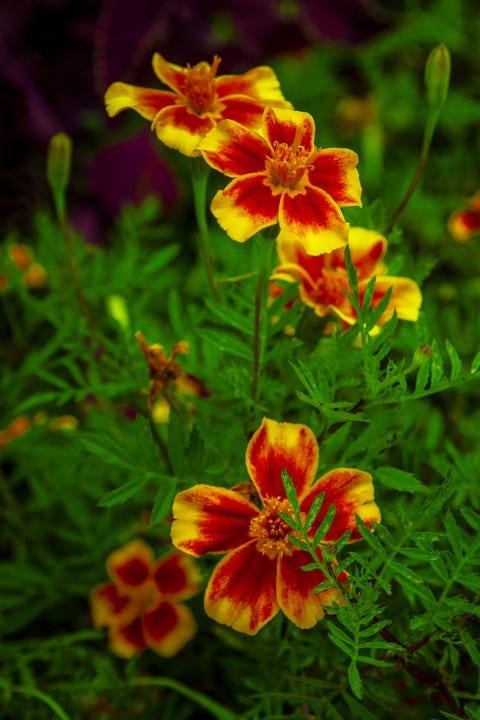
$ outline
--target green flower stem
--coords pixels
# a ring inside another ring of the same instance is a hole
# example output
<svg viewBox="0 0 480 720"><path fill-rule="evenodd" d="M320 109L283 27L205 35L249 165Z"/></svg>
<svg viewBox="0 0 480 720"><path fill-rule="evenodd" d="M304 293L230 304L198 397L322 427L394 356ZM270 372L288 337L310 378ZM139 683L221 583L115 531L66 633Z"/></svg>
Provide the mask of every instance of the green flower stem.
<svg viewBox="0 0 480 720"><path fill-rule="evenodd" d="M417 186L424 169L428 156L436 124L438 117L438 113L429 113L426 124L424 134L421 152L415 173L403 199L398 207L383 234L388 236L391 232L406 208Z"/></svg>
<svg viewBox="0 0 480 720"><path fill-rule="evenodd" d="M192 162L192 184L195 213L199 234L201 249L203 256L208 280L213 296L217 301L220 299L213 271L212 257L210 249L208 225L206 211L206 195L209 173L209 166L199 158L195 158Z"/></svg>
<svg viewBox="0 0 480 720"><path fill-rule="evenodd" d="M261 336L262 316L265 306L268 286L267 279L269 271L271 254L273 243L271 239L264 236L259 236L260 248L259 272L255 298L254 325L253 360L252 395L254 403L257 399L259 377L265 343Z"/></svg>

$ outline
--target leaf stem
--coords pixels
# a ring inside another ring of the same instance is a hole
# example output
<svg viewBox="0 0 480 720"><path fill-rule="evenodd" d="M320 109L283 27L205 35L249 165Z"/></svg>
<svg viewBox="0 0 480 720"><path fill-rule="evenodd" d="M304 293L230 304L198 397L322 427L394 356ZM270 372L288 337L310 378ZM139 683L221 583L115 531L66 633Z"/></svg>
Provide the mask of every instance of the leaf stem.
<svg viewBox="0 0 480 720"><path fill-rule="evenodd" d="M209 173L209 166L198 158L194 158L192 162L192 187L193 193L195 214L199 233L200 245L205 265L205 269L212 294L215 300L219 302L220 298L213 271L213 266L210 248L208 225L206 213L206 195Z"/></svg>
<svg viewBox="0 0 480 720"><path fill-rule="evenodd" d="M252 395L254 403L257 399L259 378L264 346L261 335L262 320L262 316L265 305L267 290L267 278L269 270L271 253L273 244L270 238L259 236L260 247L259 272L255 296L254 325L253 358Z"/></svg>

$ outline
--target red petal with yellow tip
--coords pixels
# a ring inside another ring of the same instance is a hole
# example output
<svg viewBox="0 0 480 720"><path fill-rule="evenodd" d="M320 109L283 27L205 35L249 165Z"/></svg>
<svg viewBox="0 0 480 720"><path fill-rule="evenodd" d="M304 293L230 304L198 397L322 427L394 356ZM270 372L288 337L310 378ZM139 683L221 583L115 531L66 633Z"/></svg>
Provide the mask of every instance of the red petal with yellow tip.
<svg viewBox="0 0 480 720"><path fill-rule="evenodd" d="M334 148L332 149L318 150L313 161L313 168L309 170L309 180L311 184L322 189L331 196L334 201L340 206L353 205L361 205L361 187L358 172L356 168L358 161L358 155L352 150Z"/></svg>
<svg viewBox="0 0 480 720"><path fill-rule="evenodd" d="M326 580L326 576L319 570L304 571L300 567L312 563L312 559L308 553L301 551L297 551L290 555L286 555L279 559L277 589L278 600L280 608L289 619L300 628L305 629L312 627L325 616L324 606L328 606L340 598L340 592L334 585L330 588L319 593L314 593L314 588Z"/></svg>
<svg viewBox="0 0 480 720"><path fill-rule="evenodd" d="M271 560L255 549L255 542L251 542L230 553L218 563L212 574L205 593L205 613L218 622L230 626L237 631L252 635L256 634L279 610L276 595L276 560Z"/></svg>
<svg viewBox="0 0 480 720"><path fill-rule="evenodd" d="M153 120L158 113L163 109L174 104L176 100L176 96L172 93L168 91L160 91L146 88L138 87L121 82L114 82L107 90L105 94L105 101L107 114L111 117L126 109L130 108L135 110L143 117L149 120Z"/></svg>
<svg viewBox="0 0 480 720"><path fill-rule="evenodd" d="M215 83L217 92L219 98L225 98L225 96L238 95L245 95L260 98L265 103L273 101L283 101L284 105L290 103L285 103L278 79L272 69L267 66L259 66L239 75L228 75L218 76Z"/></svg>
<svg viewBox="0 0 480 720"><path fill-rule="evenodd" d="M145 584L149 579L154 566L154 556L150 547L140 540L134 540L112 553L107 560L107 569L112 580L122 589L127 593Z"/></svg>
<svg viewBox="0 0 480 720"><path fill-rule="evenodd" d="M157 607L143 615L141 622L144 639L148 646L164 657L171 657L178 653L183 647L195 634L197 630L197 625L189 608L185 606L166 601L162 601Z"/></svg>
<svg viewBox="0 0 480 720"><path fill-rule="evenodd" d="M231 120L223 120L207 135L199 146L206 162L214 168L229 177L234 177L261 172L265 172L265 156L269 149L264 139L258 134L246 128L238 122Z"/></svg>
<svg viewBox="0 0 480 720"><path fill-rule="evenodd" d="M264 418L260 427L251 438L246 451L246 465L251 479L255 485L262 500L268 497L286 497L281 475L284 468L292 479L299 497L307 490L315 478L318 462L318 447L316 439L312 431L306 426L301 424L281 423Z"/></svg>
<svg viewBox="0 0 480 720"><path fill-rule="evenodd" d="M274 148L276 144L280 144L285 143L288 147L293 146L297 149L300 145L307 152L313 150L314 146L315 126L312 116L307 113L293 110L276 108L267 108L264 113L263 120L265 135L271 147Z"/></svg>
<svg viewBox="0 0 480 720"><path fill-rule="evenodd" d="M159 560L156 568L153 574L153 579L157 586L160 593L163 597L169 597L176 600L188 599L200 590L201 582L201 577L196 562L190 557L180 553L173 553L168 556Z"/></svg>
<svg viewBox="0 0 480 720"><path fill-rule="evenodd" d="M419 287L416 282L409 278L401 277L391 277L385 276L376 279L374 293L372 300L372 306L375 308L391 287L392 289L392 294L386 310L381 316L377 324L380 325L388 321L392 317L394 310L400 319L402 319L415 322L418 318L420 309L422 302L422 295ZM366 287L366 280L359 287L359 296L362 303Z"/></svg>
<svg viewBox="0 0 480 720"><path fill-rule="evenodd" d="M156 75L164 84L168 86L176 93L183 94L184 89L185 77L187 69L168 62L158 53L154 53L152 60L152 66Z"/></svg>
<svg viewBox="0 0 480 720"><path fill-rule="evenodd" d="M299 193L292 195L284 193L281 199L279 213L279 222L281 230L287 240L296 240L302 244L308 254L315 255L326 253L345 245L348 239L348 226L338 206L327 193L307 184L304 195Z"/></svg>
<svg viewBox="0 0 480 720"><path fill-rule="evenodd" d="M379 232L358 227L350 227L349 236L349 247L352 261L356 268L359 279L368 279L375 275L382 275L385 268L381 267L382 273L377 266L381 261L387 249L387 241ZM342 252L341 263L346 268L343 253Z"/></svg>
<svg viewBox="0 0 480 720"><path fill-rule="evenodd" d="M371 475L358 469L350 468L339 468L329 472L321 477L315 484L313 488L302 501L301 508L304 512L308 511L317 495L324 491L324 500L317 518L311 530L312 536L332 504L336 505L336 513L332 524L323 541L335 543L347 530L353 530L350 541L362 539L356 526L355 514L359 515L366 523L380 522L381 518L380 511L374 500L374 489Z"/></svg>
<svg viewBox="0 0 480 720"><path fill-rule="evenodd" d="M220 225L232 239L238 242L244 242L261 230L276 224L278 218L279 196L273 196L270 190L263 182L264 177L260 174L253 174L234 179L225 189L217 192L211 204L211 210Z"/></svg>
<svg viewBox="0 0 480 720"><path fill-rule="evenodd" d="M95 628L121 624L134 617L136 613L136 609L127 596L121 595L116 587L113 583L106 583L93 589L90 595L90 606L93 624Z"/></svg>
<svg viewBox="0 0 480 720"><path fill-rule="evenodd" d="M250 541L249 528L251 519L258 514L258 509L232 490L200 484L177 494L173 504L173 513L174 519L171 529L172 542L176 548L195 556L200 556L206 553L224 553Z"/></svg>
<svg viewBox="0 0 480 720"><path fill-rule="evenodd" d="M112 652L118 656L126 659L130 657L134 654L144 649L146 645L143 633L141 619L137 617L134 621L127 625L111 628L109 635L109 645Z"/></svg>
<svg viewBox="0 0 480 720"><path fill-rule="evenodd" d="M214 120L208 115L201 117L190 111L185 106L172 104L158 113L152 121L152 127L161 141L170 148L177 150L188 156L199 156L198 145L203 138L214 127Z"/></svg>

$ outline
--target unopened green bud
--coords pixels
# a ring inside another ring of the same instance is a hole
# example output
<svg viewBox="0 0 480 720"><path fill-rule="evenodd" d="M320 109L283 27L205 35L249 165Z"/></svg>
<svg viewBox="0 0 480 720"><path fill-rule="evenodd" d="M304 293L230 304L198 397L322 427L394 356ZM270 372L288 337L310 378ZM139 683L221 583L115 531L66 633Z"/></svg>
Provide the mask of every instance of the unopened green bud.
<svg viewBox="0 0 480 720"><path fill-rule="evenodd" d="M64 191L69 183L71 162L72 146L71 138L66 133L58 133L51 138L47 153L47 180L54 193Z"/></svg>
<svg viewBox="0 0 480 720"><path fill-rule="evenodd" d="M448 93L450 79L451 65L450 53L447 47L442 43L433 49L430 53L425 66L425 82L427 94L427 104L430 111L439 112L445 101Z"/></svg>

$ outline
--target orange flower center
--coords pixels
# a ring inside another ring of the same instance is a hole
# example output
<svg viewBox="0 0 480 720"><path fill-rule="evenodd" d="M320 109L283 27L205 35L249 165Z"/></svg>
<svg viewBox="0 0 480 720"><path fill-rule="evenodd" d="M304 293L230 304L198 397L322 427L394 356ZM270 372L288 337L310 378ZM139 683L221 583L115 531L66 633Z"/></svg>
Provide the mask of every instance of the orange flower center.
<svg viewBox="0 0 480 720"><path fill-rule="evenodd" d="M185 76L184 92L189 107L192 112L200 116L215 110L217 98L215 82L216 75L221 59L215 55L212 65L204 61L197 64L192 67L188 64Z"/></svg>
<svg viewBox="0 0 480 720"><path fill-rule="evenodd" d="M346 297L342 291L342 287L348 290L349 286L346 270L342 267L330 268L322 268L321 276L318 279L316 284L315 293L316 297L321 304L332 305L338 307L342 306L346 301Z"/></svg>
<svg viewBox="0 0 480 720"><path fill-rule="evenodd" d="M268 177L267 182L273 188L294 190L295 189L301 189L303 179L307 170L311 167L313 153L308 151L301 145L299 145L296 140L292 146L274 140L272 157L267 157L265 164Z"/></svg>
<svg viewBox="0 0 480 720"><path fill-rule="evenodd" d="M253 518L250 523L249 533L251 537L257 541L256 546L258 551L272 559L285 554L291 554L295 549L288 535L292 533L292 529L280 516L278 511L291 514L292 510L288 499L275 498L269 498L264 501L265 509Z"/></svg>

